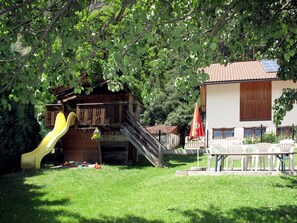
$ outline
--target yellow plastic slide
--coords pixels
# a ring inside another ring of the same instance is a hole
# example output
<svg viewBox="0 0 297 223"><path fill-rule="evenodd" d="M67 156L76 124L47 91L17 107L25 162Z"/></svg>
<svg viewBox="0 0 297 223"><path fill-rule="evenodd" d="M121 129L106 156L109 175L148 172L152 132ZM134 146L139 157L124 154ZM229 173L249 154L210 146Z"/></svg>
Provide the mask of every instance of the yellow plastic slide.
<svg viewBox="0 0 297 223"><path fill-rule="evenodd" d="M24 169L39 169L40 167L41 161L43 157L52 151L55 145L60 138L66 134L69 128L69 126L76 124L75 123L76 114L72 111L68 116L66 121L64 114L60 111L56 117L54 128L54 129L45 136L39 145L36 149L30 152L22 154L21 159L21 168Z"/></svg>

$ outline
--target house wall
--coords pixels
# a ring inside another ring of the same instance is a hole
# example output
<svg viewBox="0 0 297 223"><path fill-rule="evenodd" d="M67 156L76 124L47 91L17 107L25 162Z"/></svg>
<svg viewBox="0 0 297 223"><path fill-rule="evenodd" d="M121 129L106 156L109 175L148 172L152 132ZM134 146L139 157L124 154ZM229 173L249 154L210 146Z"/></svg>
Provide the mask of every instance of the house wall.
<svg viewBox="0 0 297 223"><path fill-rule="evenodd" d="M234 127L239 124L239 104L240 100L238 92L239 92L239 84L224 84L220 85L207 85L206 106L206 129L213 128L230 128Z"/></svg>
<svg viewBox="0 0 297 223"><path fill-rule="evenodd" d="M98 143L96 141L92 140L91 139L94 130L92 129L79 130L77 129L72 128L68 130L68 131L65 135L61 140L61 146L63 150L64 154L64 161L84 161L91 162L93 163L98 161L99 157Z"/></svg>
<svg viewBox="0 0 297 223"><path fill-rule="evenodd" d="M233 84L207 85L206 104L206 129L210 130L213 128L235 128L234 134L239 137L243 137L243 128L253 127L257 127L261 125L268 127L268 131L274 131L275 127L272 120L270 121L248 121L240 122L240 83L231 83ZM283 88L297 88L297 84L290 81L272 81L272 105L274 100L280 96ZM288 112L281 126L289 126L293 124L297 125L297 106L294 106L292 111ZM273 118L273 110L272 113Z"/></svg>
<svg viewBox="0 0 297 223"><path fill-rule="evenodd" d="M273 88L272 95L272 102L274 102L274 100L280 97L283 88L297 88L297 83L295 83L291 81L276 81L272 82L272 90ZM293 124L296 125L297 123L297 106L295 103L293 110L287 113L283 121L282 122L281 126L289 126Z"/></svg>

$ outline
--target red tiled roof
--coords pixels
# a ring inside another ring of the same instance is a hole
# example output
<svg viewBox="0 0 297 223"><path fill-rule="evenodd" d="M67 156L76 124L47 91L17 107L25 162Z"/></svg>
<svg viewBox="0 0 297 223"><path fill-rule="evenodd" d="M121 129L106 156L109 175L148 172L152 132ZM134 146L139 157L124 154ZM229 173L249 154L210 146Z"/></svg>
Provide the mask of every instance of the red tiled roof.
<svg viewBox="0 0 297 223"><path fill-rule="evenodd" d="M156 125L154 126L146 127L148 131L152 134L158 134L161 129L161 133L171 133L175 134L177 131L178 126L174 126L160 125Z"/></svg>
<svg viewBox="0 0 297 223"><path fill-rule="evenodd" d="M263 67L261 63L258 61L248 61L244 62L237 62L231 63L226 66L221 64L212 64L208 67L204 68L204 72L208 74L210 78L204 83L228 82L232 81L237 82L255 80L276 79L276 72L266 72Z"/></svg>

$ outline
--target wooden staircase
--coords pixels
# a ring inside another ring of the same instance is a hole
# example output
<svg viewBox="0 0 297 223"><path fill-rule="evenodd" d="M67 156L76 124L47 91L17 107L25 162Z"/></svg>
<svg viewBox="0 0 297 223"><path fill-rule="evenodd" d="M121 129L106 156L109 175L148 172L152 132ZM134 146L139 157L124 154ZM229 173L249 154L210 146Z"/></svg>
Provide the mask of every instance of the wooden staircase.
<svg viewBox="0 0 297 223"><path fill-rule="evenodd" d="M143 126L142 126L136 118L126 110L124 112L124 119L123 126L121 130L123 134L127 137L130 142L136 147L138 151L144 155L155 167L160 167L164 166L163 157L163 150L167 150L167 148L161 143Z"/></svg>

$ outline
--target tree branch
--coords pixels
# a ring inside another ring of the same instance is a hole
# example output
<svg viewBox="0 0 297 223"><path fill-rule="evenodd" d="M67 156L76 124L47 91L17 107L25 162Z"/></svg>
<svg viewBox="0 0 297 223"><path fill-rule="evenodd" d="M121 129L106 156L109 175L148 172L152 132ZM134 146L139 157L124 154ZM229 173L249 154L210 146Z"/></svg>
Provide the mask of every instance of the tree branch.
<svg viewBox="0 0 297 223"><path fill-rule="evenodd" d="M100 33L103 33L104 30L108 28L111 23L116 24L120 22L127 7L129 2L127 1L123 1L122 4L121 8L119 12L116 16L111 17L108 21L102 28L100 31Z"/></svg>
<svg viewBox="0 0 297 223"><path fill-rule="evenodd" d="M155 17L152 21L153 22L149 23L143 31L129 44L121 54L123 56L127 53L129 49L141 39L147 31L151 30L153 26L156 22L160 16L164 11L168 5L174 1L175 0L171 1L170 1L165 4Z"/></svg>
<svg viewBox="0 0 297 223"><path fill-rule="evenodd" d="M216 35L226 22L226 18L228 15L238 2L237 0L232 0L232 1L227 7L224 14L221 17L216 24L213 30L209 32L207 36L209 37L215 35Z"/></svg>
<svg viewBox="0 0 297 223"><path fill-rule="evenodd" d="M14 75L11 79L9 83L0 90L0 93L2 93L8 88L12 86L15 80L20 74L23 68L27 62L31 58L38 48L43 40L45 39L53 27L56 22L65 12L72 3L72 2L76 0L68 0L64 5L57 13L52 20L43 33L43 34L39 40L37 42L31 49L29 53L25 57L23 61L14 73Z"/></svg>
<svg viewBox="0 0 297 223"><path fill-rule="evenodd" d="M180 21L183 21L184 20L193 14L194 14L193 10L192 9L189 13L181 17L170 20L168 20L165 22L161 22L156 25L163 25L173 23Z"/></svg>
<svg viewBox="0 0 297 223"><path fill-rule="evenodd" d="M13 32L13 31L26 24L32 22L32 20L37 18L42 15L45 11L49 11L55 4L50 5L49 7L45 8L42 10L36 15L35 16L24 21L23 21L16 26L12 28L8 31L8 35ZM2 38L0 41L1 42L5 40L5 38Z"/></svg>
<svg viewBox="0 0 297 223"><path fill-rule="evenodd" d="M0 16L14 10L22 7L33 2L35 0L27 0L29 1L24 1L24 2L19 4L15 4L15 5L5 9L1 11L0 12Z"/></svg>

